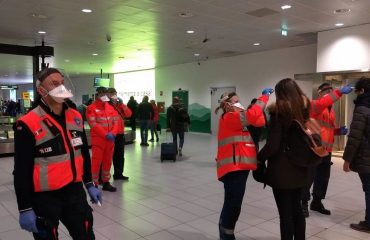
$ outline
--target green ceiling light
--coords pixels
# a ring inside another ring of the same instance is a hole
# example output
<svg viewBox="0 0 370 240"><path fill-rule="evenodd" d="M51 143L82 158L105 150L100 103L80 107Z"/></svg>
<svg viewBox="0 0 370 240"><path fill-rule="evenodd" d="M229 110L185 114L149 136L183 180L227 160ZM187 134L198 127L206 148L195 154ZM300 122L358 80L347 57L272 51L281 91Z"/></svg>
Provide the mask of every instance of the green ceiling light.
<svg viewBox="0 0 370 240"><path fill-rule="evenodd" d="M281 35L283 36L287 36L288 34L288 28L286 24L283 24L281 28Z"/></svg>

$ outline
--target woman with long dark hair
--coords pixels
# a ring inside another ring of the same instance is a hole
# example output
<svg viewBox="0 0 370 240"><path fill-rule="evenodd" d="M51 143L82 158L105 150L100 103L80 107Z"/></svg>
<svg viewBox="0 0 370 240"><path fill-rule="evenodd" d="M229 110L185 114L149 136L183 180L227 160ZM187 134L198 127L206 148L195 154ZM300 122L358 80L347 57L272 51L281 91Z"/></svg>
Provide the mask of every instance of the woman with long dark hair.
<svg viewBox="0 0 370 240"><path fill-rule="evenodd" d="M310 169L306 167L299 167L291 162L286 156L284 152L287 141L287 136L293 133L292 123L294 119L304 126L309 119L310 101L294 80L289 78L279 81L275 87L276 103L268 107L270 115L269 129L266 144L258 155L258 160L262 162L267 161L266 180L266 184L272 187L280 218L281 240L300 240L305 239L305 218L302 211L301 204L301 189L308 185L310 177Z"/></svg>

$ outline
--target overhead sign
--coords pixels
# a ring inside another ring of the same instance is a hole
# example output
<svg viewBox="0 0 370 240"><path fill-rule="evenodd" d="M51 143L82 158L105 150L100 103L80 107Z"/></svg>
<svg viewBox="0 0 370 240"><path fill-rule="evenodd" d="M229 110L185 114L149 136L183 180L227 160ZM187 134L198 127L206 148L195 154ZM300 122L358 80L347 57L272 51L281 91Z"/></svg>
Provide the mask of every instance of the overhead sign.
<svg viewBox="0 0 370 240"><path fill-rule="evenodd" d="M30 93L28 92L22 92L22 99L30 99Z"/></svg>

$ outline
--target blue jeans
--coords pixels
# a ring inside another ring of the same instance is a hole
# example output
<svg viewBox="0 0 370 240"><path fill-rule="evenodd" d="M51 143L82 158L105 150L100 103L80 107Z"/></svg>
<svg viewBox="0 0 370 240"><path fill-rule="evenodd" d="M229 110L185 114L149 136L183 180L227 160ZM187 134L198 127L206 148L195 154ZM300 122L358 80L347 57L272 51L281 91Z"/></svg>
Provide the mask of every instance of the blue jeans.
<svg viewBox="0 0 370 240"><path fill-rule="evenodd" d="M363 191L365 192L365 199L366 207L365 216L365 220L368 226L370 226L370 173L359 173L359 176L361 180L362 184Z"/></svg>
<svg viewBox="0 0 370 240"><path fill-rule="evenodd" d="M151 121L147 120L140 120L140 129L141 139L141 143L147 143L149 123Z"/></svg>
<svg viewBox="0 0 370 240"><path fill-rule="evenodd" d="M249 170L239 171L231 172L227 174L220 179L224 184L225 193L224 198L224 202L220 217L219 223L221 239L234 239L233 233L232 233L235 228L235 226L240 214L244 195L245 192L247 179L249 174ZM224 236L221 235L225 233L225 229L228 233Z"/></svg>
<svg viewBox="0 0 370 240"><path fill-rule="evenodd" d="M173 139L173 143L175 144L176 148L176 149L181 148L182 150L184 143L184 131L172 131ZM179 145L177 145L177 133L179 136Z"/></svg>

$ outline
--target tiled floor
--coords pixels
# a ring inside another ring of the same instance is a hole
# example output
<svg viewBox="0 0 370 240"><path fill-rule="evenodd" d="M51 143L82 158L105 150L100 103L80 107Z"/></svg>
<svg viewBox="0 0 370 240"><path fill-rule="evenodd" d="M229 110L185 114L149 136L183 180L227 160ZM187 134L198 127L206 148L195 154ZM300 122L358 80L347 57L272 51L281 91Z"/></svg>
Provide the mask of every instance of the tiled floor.
<svg viewBox="0 0 370 240"><path fill-rule="evenodd" d="M128 240L138 239L145 240L218 240L218 228L217 224L220 210L223 202L223 185L216 180L214 159L216 147L216 142L213 136L197 134L187 134L184 150L184 156L175 163L169 161L161 163L159 159L160 149L160 143L154 143L146 148L133 144L126 146L126 164L127 174L130 178L130 182L115 182L114 185L118 187L118 193L104 193L103 207L94 206L94 226L96 238L103 240L107 239ZM326 206L332 210L332 216L325 216L311 212L307 222L307 238L313 240L327 239L336 240L370 239L370 234L362 233L354 231L349 228L349 223L361 221L364 216L364 197L358 176L354 173L345 174L342 170L341 159L333 159L334 163L326 202ZM236 236L238 240L248 240L253 239L270 240L279 239L279 218L270 187L264 188L249 176L242 212L236 228ZM13 188L12 181L13 158L1 158L0 166L0 240L32 239L30 235L19 228L17 208ZM67 236L65 228L60 227L60 239L71 239Z"/></svg>

